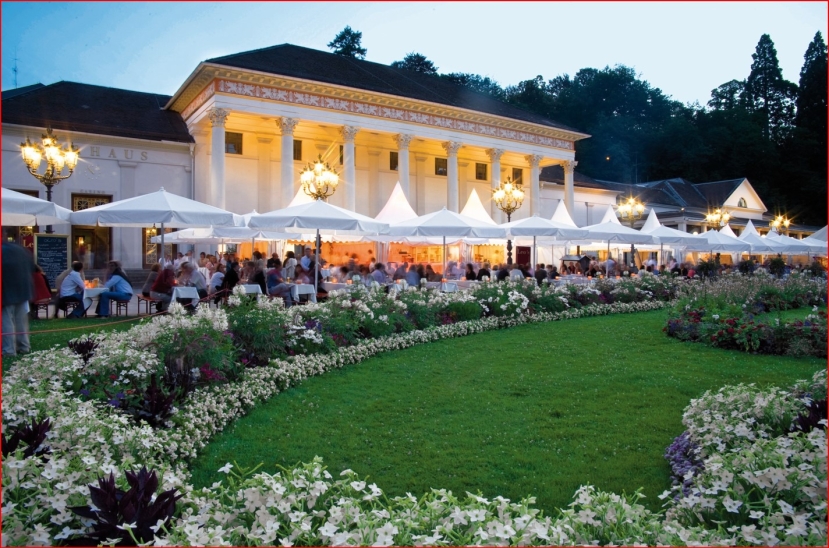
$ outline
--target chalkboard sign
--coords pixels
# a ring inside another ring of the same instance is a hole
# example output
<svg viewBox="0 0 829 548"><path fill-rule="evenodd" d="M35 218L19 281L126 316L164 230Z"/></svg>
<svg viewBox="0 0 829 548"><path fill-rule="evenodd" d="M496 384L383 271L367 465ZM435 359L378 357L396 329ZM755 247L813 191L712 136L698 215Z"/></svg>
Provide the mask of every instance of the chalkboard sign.
<svg viewBox="0 0 829 548"><path fill-rule="evenodd" d="M45 234L35 234L35 242L34 246L35 254L35 261L43 270L48 280L50 287L54 288L56 278L65 270L70 267L69 258L69 235Z"/></svg>

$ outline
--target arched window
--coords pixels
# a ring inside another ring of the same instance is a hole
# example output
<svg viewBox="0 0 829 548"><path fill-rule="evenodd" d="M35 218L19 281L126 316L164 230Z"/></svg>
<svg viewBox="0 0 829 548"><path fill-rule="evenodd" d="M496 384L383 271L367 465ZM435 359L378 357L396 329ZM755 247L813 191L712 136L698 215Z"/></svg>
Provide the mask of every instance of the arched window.
<svg viewBox="0 0 829 548"><path fill-rule="evenodd" d="M738 201L738 207L742 208L746 208L747 206L746 200L745 199L741 197Z"/></svg>

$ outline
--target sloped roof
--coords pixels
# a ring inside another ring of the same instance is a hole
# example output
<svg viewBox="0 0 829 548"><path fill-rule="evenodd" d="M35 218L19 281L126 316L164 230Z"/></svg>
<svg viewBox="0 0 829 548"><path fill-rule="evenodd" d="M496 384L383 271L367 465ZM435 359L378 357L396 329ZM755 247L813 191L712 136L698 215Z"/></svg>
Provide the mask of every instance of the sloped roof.
<svg viewBox="0 0 829 548"><path fill-rule="evenodd" d="M739 186L746 178L737 179L695 184L695 188L707 199L710 204L722 205L725 201Z"/></svg>
<svg viewBox="0 0 829 548"><path fill-rule="evenodd" d="M551 165L542 168L539 175L539 180L543 182L547 182L564 185L564 171L562 165ZM586 188L593 188L607 190L607 187L594 179L577 171L574 171L574 186Z"/></svg>
<svg viewBox="0 0 829 548"><path fill-rule="evenodd" d="M8 90L2 92L2 99L6 99L27 93L36 89L44 88L44 85L40 83L30 85L18 88L15 88Z"/></svg>
<svg viewBox="0 0 829 548"><path fill-rule="evenodd" d="M427 75L372 62L289 44L283 44L209 59L207 63L252 70L355 88L441 104L529 122L554 128L584 133L530 112L502 102L489 96L452 83L437 76Z"/></svg>
<svg viewBox="0 0 829 548"><path fill-rule="evenodd" d="M36 87L22 93L2 94L2 123L16 124L43 128L50 126L55 130L71 131L159 141L163 140L190 143L193 139L179 113L162 109L171 96L140 92L64 81L48 85Z"/></svg>
<svg viewBox="0 0 829 548"><path fill-rule="evenodd" d="M609 189L618 191L626 195L632 195L647 203L655 203L682 208L688 208L707 209L713 207L720 207L745 179L744 178L706 183L694 183L685 179L677 177L668 179L631 184L600 180L593 180Z"/></svg>

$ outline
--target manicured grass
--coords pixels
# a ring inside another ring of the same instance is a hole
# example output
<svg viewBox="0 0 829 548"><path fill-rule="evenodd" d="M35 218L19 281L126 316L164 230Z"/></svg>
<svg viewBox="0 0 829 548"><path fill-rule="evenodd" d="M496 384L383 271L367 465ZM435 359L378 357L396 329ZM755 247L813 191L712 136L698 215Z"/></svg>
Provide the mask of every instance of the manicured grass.
<svg viewBox="0 0 829 548"><path fill-rule="evenodd" d="M813 314L812 307L801 307L801 308L779 311L768 312L755 317L755 321L766 323L772 322L776 319L778 319L782 322L789 322L797 320L804 320L807 315ZM826 307L820 307L819 310L826 311Z"/></svg>
<svg viewBox="0 0 829 548"><path fill-rule="evenodd" d="M348 468L367 476L389 495L422 494L433 488L447 488L460 495L480 490L486 497L501 495L514 500L527 495L537 496L537 506L549 512L570 503L575 489L586 482L617 493L643 488L649 508L661 507L657 495L669 486L669 468L662 455L667 445L682 432L681 415L690 400L707 390L744 381L785 386L826 366L824 360L752 355L677 341L662 334L666 311L590 318L526 326L433 343L375 357L360 364L313 378L257 407L251 414L237 421L208 445L191 467L195 486L205 486L224 477L217 469L234 460L245 467L264 462L268 472L320 455L333 475Z"/></svg>

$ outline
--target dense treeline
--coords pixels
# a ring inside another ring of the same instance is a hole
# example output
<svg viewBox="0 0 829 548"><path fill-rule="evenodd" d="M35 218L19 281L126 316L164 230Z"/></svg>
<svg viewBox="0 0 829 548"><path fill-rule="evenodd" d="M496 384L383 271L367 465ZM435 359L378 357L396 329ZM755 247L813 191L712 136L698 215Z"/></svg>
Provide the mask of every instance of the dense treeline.
<svg viewBox="0 0 829 548"><path fill-rule="evenodd" d="M573 77L565 74L546 81L541 75L504 88L489 77L464 73L438 74L438 67L424 56L413 52L391 65L444 78L591 134L592 138L576 142L579 171L595 178L629 183L680 177L699 183L747 176L772 212L785 212L797 222L818 225L826 224L827 156L827 46L819 31L806 51L798 84L784 80L772 39L765 33L760 39L745 78L731 80L714 89L707 104L682 104L638 76L632 68L625 66L580 69Z"/></svg>

